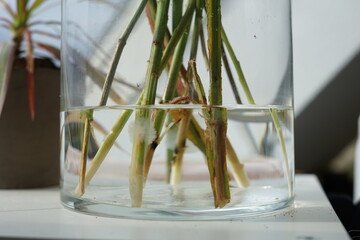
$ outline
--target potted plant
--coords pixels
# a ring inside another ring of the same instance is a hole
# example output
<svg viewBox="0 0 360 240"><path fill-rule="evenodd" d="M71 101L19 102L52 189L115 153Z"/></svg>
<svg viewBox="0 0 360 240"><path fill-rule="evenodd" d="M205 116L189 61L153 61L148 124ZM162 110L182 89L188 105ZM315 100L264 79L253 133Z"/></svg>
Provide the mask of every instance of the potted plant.
<svg viewBox="0 0 360 240"><path fill-rule="evenodd" d="M57 46L53 46L43 41L39 41L35 35L53 39L59 44L59 35L53 33L49 30L44 30L38 26L60 25L60 21L46 21L36 16L46 9L49 1L45 0L30 1L26 0L0 0L0 5L6 14L0 17L0 26L9 32L13 44L12 56L8 56L8 67L12 69L8 77L9 83L0 120L0 164L0 188L20 188L49 186L58 184L59 170L58 163L59 141L58 120L60 85L60 72L50 59L60 60L60 52ZM2 63L2 67L6 66Z"/></svg>

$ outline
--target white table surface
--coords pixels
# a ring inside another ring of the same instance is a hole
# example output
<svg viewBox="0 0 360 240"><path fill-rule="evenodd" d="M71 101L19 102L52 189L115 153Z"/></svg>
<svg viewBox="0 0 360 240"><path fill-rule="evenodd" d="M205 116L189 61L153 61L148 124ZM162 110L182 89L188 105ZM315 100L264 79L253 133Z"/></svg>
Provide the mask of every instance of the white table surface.
<svg viewBox="0 0 360 240"><path fill-rule="evenodd" d="M24 190L0 190L0 239L11 237L18 238L71 239L190 239L202 240L217 239L223 240L228 239L265 239L269 240L273 239L318 240L335 240L350 239L326 197L315 175L296 175L296 195L294 205L286 209L264 216L230 220L232 221L196 221L186 222L152 221L133 220L108 218L85 215L68 210L62 207L59 198L59 190L55 188Z"/></svg>

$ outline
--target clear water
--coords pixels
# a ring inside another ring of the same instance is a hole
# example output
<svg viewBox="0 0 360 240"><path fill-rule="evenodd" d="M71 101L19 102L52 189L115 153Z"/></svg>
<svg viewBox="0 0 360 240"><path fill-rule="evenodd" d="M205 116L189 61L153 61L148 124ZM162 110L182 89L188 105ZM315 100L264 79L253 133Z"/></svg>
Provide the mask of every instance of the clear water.
<svg viewBox="0 0 360 240"><path fill-rule="evenodd" d="M182 168L182 180L180 184L174 185L167 183L167 149L174 149L176 136L175 128L165 132L162 140L156 149L143 193L143 198L141 208L132 208L129 190L129 167L131 162L132 136L140 126L134 126L136 112L139 106L123 106L118 107L94 108L93 115L94 119L88 154L88 167L104 139L122 112L132 110L133 112L98 170L86 188L83 196L79 197L74 193L79 181L79 170L84 124L84 109L72 109L61 114L62 122L61 130L62 134L61 162L62 170L62 200L65 206L85 212L98 215L145 219L193 220L200 219L222 219L260 214L284 207L291 203L293 196L293 112L292 108L280 106L235 106L226 108L228 119L227 136L234 148L238 157L245 167L245 171L250 181L250 186L246 188L239 186L233 178L229 168L231 200L224 208L215 208L205 156L191 141L187 140ZM168 116L173 111L190 109L194 117L202 129L206 128L203 107L195 105L159 105L148 108L152 116L160 110L165 110ZM286 158L270 113L270 109L276 109L280 121L282 133L287 154ZM289 173L286 169L285 159L289 162ZM155 133L151 130L148 135Z"/></svg>

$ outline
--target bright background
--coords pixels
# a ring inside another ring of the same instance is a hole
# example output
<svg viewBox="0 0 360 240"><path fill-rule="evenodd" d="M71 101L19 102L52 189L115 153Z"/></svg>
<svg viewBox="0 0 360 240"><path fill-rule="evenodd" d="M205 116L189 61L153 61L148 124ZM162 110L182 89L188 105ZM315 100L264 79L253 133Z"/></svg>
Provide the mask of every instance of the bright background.
<svg viewBox="0 0 360 240"><path fill-rule="evenodd" d="M297 116L304 108L333 78L360 50L360 0L293 0L293 33L294 55L294 71L295 111ZM53 20L60 20L61 16L61 8L58 0L50 0L48 4L49 8L41 13L38 17L42 19ZM9 33L0 27L0 41L5 41L10 39ZM0 8L0 17L7 16ZM59 29L53 27L52 31L59 34ZM7 2L13 5L16 0L7 0Z"/></svg>

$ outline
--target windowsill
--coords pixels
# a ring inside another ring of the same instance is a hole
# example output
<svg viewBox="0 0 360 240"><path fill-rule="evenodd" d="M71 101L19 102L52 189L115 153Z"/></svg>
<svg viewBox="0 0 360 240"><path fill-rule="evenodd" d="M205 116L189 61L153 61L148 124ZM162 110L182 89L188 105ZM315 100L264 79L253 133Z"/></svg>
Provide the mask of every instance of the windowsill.
<svg viewBox="0 0 360 240"><path fill-rule="evenodd" d="M59 198L59 192L57 188L21 190L0 190L0 237L63 239L199 239L283 239L295 239L299 240L306 239L349 239L348 235L335 213L324 193L315 175L297 175L295 184L296 196L293 206L280 211L274 212L265 216L236 219L229 221L200 221L182 222L160 221L150 221L119 219L91 216L78 213L65 209L61 204Z"/></svg>

